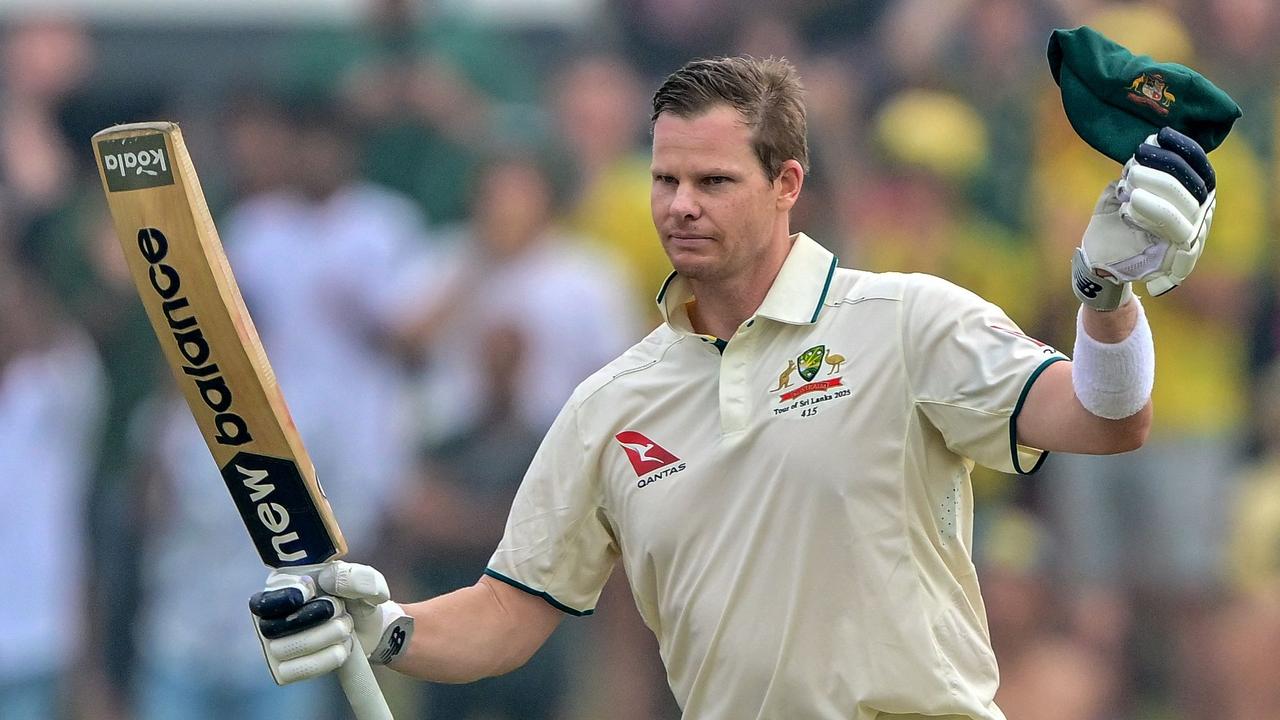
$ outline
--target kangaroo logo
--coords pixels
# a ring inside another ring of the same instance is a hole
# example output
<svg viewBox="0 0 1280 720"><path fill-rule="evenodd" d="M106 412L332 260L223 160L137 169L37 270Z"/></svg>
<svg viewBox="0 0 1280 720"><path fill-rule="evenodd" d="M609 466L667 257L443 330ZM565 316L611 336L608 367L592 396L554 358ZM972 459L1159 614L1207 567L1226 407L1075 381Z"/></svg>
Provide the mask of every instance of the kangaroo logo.
<svg viewBox="0 0 1280 720"><path fill-rule="evenodd" d="M668 465L678 462L679 458L642 434L634 431L624 431L617 434L615 438L626 454L637 476L642 476Z"/></svg>

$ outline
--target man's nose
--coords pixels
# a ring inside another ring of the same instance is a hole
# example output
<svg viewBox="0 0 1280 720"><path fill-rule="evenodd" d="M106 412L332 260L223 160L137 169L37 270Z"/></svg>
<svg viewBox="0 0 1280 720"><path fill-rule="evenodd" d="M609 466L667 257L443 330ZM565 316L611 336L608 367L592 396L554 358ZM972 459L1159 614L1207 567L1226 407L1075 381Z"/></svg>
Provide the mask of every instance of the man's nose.
<svg viewBox="0 0 1280 720"><path fill-rule="evenodd" d="M701 207L695 192L688 184L681 184L676 189L670 208L671 215L691 219L697 219L701 213Z"/></svg>

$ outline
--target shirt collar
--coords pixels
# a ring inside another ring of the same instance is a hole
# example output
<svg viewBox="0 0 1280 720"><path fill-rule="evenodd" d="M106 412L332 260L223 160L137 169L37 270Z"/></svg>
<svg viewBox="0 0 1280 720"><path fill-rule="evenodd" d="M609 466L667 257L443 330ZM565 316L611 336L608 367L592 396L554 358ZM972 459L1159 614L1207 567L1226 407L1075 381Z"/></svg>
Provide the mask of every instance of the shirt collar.
<svg viewBox="0 0 1280 720"><path fill-rule="evenodd" d="M826 297L838 260L833 254L803 233L792 235L792 247L780 271L755 315L794 325L812 324L816 321ZM693 296L687 281L673 271L664 283L656 299L659 310L665 322L681 329L689 330L689 322L685 305Z"/></svg>

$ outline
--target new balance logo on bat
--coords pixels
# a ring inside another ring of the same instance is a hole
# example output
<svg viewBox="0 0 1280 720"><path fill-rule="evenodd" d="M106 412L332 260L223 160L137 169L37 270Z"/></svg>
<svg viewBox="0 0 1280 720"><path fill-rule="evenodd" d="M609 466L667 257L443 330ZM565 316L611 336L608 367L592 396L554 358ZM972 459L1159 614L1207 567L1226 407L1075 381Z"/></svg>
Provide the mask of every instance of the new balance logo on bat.
<svg viewBox="0 0 1280 720"><path fill-rule="evenodd" d="M323 518L296 464L290 460L239 451L221 470L225 484L264 563L272 567L306 565L322 562L333 556L335 549Z"/></svg>
<svg viewBox="0 0 1280 720"><path fill-rule="evenodd" d="M180 294L182 280L176 268L164 262L169 250L169 242L164 233L155 228L142 228L137 233L138 248L143 258L148 262L150 285L162 302L161 308L179 352L185 363L181 368L184 374L194 379L199 395L206 406L213 412L214 440L223 446L239 446L253 439L245 420L232 410L233 395L217 363L212 361L212 352L186 297Z"/></svg>
<svg viewBox="0 0 1280 720"><path fill-rule="evenodd" d="M297 531L290 531L290 514L287 508L279 503L267 501L268 497L276 490L275 485L269 482L268 471L264 469L247 468L235 463L235 470L241 475L243 487L249 491L249 501L254 503L256 518L264 529L271 534L271 546L277 558L283 563L296 562L306 557L306 550L287 551L284 546L299 542L299 537Z"/></svg>

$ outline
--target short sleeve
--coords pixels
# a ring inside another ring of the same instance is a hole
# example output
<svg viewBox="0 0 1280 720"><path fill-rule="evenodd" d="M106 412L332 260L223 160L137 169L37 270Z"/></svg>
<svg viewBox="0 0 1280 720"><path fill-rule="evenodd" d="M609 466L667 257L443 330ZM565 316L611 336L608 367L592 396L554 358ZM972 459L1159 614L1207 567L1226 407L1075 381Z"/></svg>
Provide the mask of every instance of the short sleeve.
<svg viewBox="0 0 1280 720"><path fill-rule="evenodd" d="M572 399L557 417L534 458L515 497L503 537L486 570L485 574L542 598L560 610L575 615L590 615L618 556L618 548L602 508L599 482L577 427L577 407Z"/></svg>
<svg viewBox="0 0 1280 720"><path fill-rule="evenodd" d="M1053 348L1026 335L999 308L972 293L938 278L916 274L904 290L903 319L904 358L916 409L941 433L949 450L998 471L1030 474L1042 464L1046 452L1017 445L1016 420L1030 387L1048 365L1067 358Z"/></svg>

